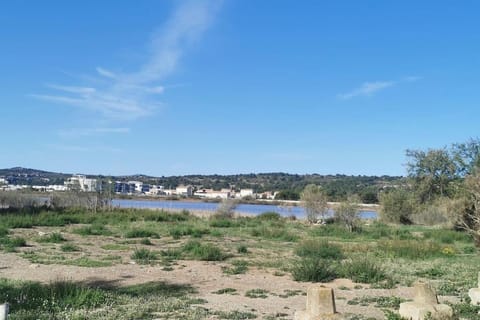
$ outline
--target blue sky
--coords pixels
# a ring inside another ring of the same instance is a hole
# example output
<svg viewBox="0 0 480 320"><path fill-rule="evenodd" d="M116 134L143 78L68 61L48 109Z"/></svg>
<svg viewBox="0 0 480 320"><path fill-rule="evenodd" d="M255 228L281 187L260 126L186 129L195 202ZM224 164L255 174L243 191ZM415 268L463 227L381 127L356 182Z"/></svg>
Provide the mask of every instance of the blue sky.
<svg viewBox="0 0 480 320"><path fill-rule="evenodd" d="M239 0L209 1L46 1L7 1L0 6L0 121L3 134L0 167L22 166L55 171L113 175L141 173L155 175L270 172L337 174L404 175L405 149L437 147L478 136L480 65L479 3L475 1L268 1Z"/></svg>

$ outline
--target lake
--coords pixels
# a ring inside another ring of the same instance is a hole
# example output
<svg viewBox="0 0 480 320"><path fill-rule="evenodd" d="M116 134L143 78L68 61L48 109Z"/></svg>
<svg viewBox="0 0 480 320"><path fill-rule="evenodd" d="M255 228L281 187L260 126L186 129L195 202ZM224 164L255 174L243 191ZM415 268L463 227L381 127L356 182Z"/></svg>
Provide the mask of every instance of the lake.
<svg viewBox="0 0 480 320"><path fill-rule="evenodd" d="M123 208L150 208L170 210L209 211L213 212L217 210L219 203L183 201L155 200L137 200L115 199L112 202L113 206ZM276 212L285 217L292 216L299 218L305 218L305 210L299 206L283 206L260 204L238 204L234 212L256 215L269 211ZM368 219L377 218L377 212L370 210L366 211L361 211L360 216L361 218ZM329 215L333 215L333 210L329 210Z"/></svg>

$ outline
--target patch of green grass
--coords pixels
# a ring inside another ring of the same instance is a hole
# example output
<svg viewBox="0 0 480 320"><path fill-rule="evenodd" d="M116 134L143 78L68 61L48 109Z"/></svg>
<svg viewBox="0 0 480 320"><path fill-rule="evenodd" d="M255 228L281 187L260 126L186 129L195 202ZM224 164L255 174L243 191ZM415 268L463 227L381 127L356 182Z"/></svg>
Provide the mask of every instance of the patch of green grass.
<svg viewBox="0 0 480 320"><path fill-rule="evenodd" d="M237 290L233 288L222 288L224 289L220 289L211 293L216 294L220 294L218 295L225 294L237 294Z"/></svg>
<svg viewBox="0 0 480 320"><path fill-rule="evenodd" d="M268 297L269 291L264 289L252 289L247 291L246 290L245 296L251 298L260 298L264 299Z"/></svg>
<svg viewBox="0 0 480 320"><path fill-rule="evenodd" d="M279 213L271 211L267 212L266 212L259 214L261 215L256 216L256 219L261 220L272 221L277 221L282 219L282 217Z"/></svg>
<svg viewBox="0 0 480 320"><path fill-rule="evenodd" d="M48 235L43 236L37 239L37 242L46 243L61 243L65 241L67 241L63 236L61 233L55 232Z"/></svg>
<svg viewBox="0 0 480 320"><path fill-rule="evenodd" d="M148 264L153 263L156 259L157 261L157 254L154 252L144 248L139 248L141 249L135 249L131 256L131 258L140 264Z"/></svg>
<svg viewBox="0 0 480 320"><path fill-rule="evenodd" d="M112 266L112 261L100 261L85 257L82 257L77 259L71 260L66 260L62 262L62 264L79 266L82 267L88 267L92 268L101 267L105 267Z"/></svg>
<svg viewBox="0 0 480 320"><path fill-rule="evenodd" d="M150 237L155 238L160 238L159 234L153 231L145 229L132 229L125 233L125 238L146 238Z"/></svg>
<svg viewBox="0 0 480 320"><path fill-rule="evenodd" d="M372 260L369 257L365 258L354 259L343 264L342 263L341 271L342 275L350 279L355 282L364 283L377 283L386 279L385 271Z"/></svg>
<svg viewBox="0 0 480 320"><path fill-rule="evenodd" d="M287 228L283 227L279 227L269 226L262 225L262 226L255 228L251 230L251 236L267 239L284 241L289 242L294 242L298 240L298 236L290 232Z"/></svg>
<svg viewBox="0 0 480 320"><path fill-rule="evenodd" d="M350 305L354 305L369 306L373 304L377 308L385 308L397 310L399 309L401 303L405 302L406 300L402 298L391 296L365 296L361 297L356 297L346 303Z"/></svg>
<svg viewBox="0 0 480 320"><path fill-rule="evenodd" d="M379 241L377 249L378 254L391 258L419 259L423 259L441 256L445 254L442 251L443 248L438 244L430 241L412 240L394 240L388 241Z"/></svg>
<svg viewBox="0 0 480 320"><path fill-rule="evenodd" d="M102 249L107 250L118 251L122 251L129 250L129 246L115 243L116 244L106 244L101 246Z"/></svg>
<svg viewBox="0 0 480 320"><path fill-rule="evenodd" d="M254 313L241 311L236 310L234 311L227 311L229 312L223 311L217 311L213 313L220 319L237 320L252 319L256 319L257 317Z"/></svg>
<svg viewBox="0 0 480 320"><path fill-rule="evenodd" d="M153 244L149 238L143 238L140 242L140 244L145 245L153 245Z"/></svg>
<svg viewBox="0 0 480 320"><path fill-rule="evenodd" d="M92 224L94 225L81 227L72 230L73 233L78 234L84 236L108 236L112 234L112 232L107 228L103 225L97 224Z"/></svg>
<svg viewBox="0 0 480 320"><path fill-rule="evenodd" d="M65 244L64 244L60 247L61 251L66 252L75 252L80 251L80 248L77 246L73 244L69 243Z"/></svg>
<svg viewBox="0 0 480 320"><path fill-rule="evenodd" d="M344 258L344 255L341 248L337 245L335 245L325 240L321 239L305 240L294 250L296 254L301 257L308 257L324 259L335 260L340 260Z"/></svg>
<svg viewBox="0 0 480 320"><path fill-rule="evenodd" d="M208 244L203 244L197 241L192 241L187 242L183 247L183 251L185 252L195 259L207 261L221 261L225 260L228 256L221 248L212 244L206 243Z"/></svg>
<svg viewBox="0 0 480 320"><path fill-rule="evenodd" d="M248 265L247 261L243 260L236 260L231 262L231 267L224 266L222 269L223 273L231 275L242 274L246 273L246 272L248 269Z"/></svg>
<svg viewBox="0 0 480 320"><path fill-rule="evenodd" d="M3 249L4 251L9 252L13 252L15 251L17 247L25 247L26 245L26 241L24 238L20 237L7 237L3 238L0 238L0 245Z"/></svg>
<svg viewBox="0 0 480 320"><path fill-rule="evenodd" d="M313 257L304 257L295 262L291 270L292 276L295 281L318 282L327 282L332 280L336 278L338 274L335 270L336 266L331 263L331 261L321 259Z"/></svg>

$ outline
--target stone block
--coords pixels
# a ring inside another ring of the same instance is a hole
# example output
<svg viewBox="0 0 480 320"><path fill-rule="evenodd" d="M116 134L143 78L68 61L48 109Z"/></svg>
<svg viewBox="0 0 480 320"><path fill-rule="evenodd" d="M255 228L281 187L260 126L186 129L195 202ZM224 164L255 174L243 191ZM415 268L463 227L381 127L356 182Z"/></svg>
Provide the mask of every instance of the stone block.
<svg viewBox="0 0 480 320"><path fill-rule="evenodd" d="M470 297L472 306L473 305L477 305L480 304L480 288L473 288L469 290L468 295Z"/></svg>
<svg viewBox="0 0 480 320"><path fill-rule="evenodd" d="M296 311L294 318L296 320L328 320L341 319L340 315L336 313L336 309L333 289L315 285L307 288L307 294L306 311Z"/></svg>
<svg viewBox="0 0 480 320"><path fill-rule="evenodd" d="M317 286L312 286L307 289L307 295L306 312L313 316L320 315L326 315L335 314L336 310L333 289Z"/></svg>
<svg viewBox="0 0 480 320"><path fill-rule="evenodd" d="M414 288L415 292L414 301L418 303L429 304L434 304L432 305L438 304L438 299L435 291L431 286L431 285L425 282L424 282L419 281L414 284Z"/></svg>
<svg viewBox="0 0 480 320"><path fill-rule="evenodd" d="M411 320L424 320L427 315L431 314L431 319L436 320L448 320L453 319L453 310L450 306L442 304L438 304L434 305L415 302L406 302L400 304L400 308L399 312L400 316L406 319Z"/></svg>
<svg viewBox="0 0 480 320"><path fill-rule="evenodd" d="M8 303L3 303L5 304L0 304L0 320L7 320L9 311L9 307Z"/></svg>

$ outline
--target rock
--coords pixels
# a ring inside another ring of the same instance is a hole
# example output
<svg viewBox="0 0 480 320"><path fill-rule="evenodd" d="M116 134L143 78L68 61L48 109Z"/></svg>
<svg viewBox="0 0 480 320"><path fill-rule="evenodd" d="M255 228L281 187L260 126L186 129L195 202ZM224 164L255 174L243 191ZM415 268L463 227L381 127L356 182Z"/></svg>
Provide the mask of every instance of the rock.
<svg viewBox="0 0 480 320"><path fill-rule="evenodd" d="M423 320L429 315L434 320L448 320L453 319L453 310L450 306L443 304L439 304L437 296L433 288L428 283L422 282L418 282L414 284L415 294L413 302L409 302L401 303L399 311L400 316L409 320Z"/></svg>

